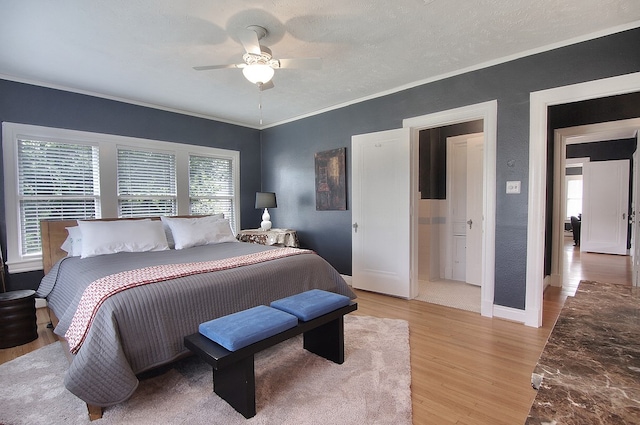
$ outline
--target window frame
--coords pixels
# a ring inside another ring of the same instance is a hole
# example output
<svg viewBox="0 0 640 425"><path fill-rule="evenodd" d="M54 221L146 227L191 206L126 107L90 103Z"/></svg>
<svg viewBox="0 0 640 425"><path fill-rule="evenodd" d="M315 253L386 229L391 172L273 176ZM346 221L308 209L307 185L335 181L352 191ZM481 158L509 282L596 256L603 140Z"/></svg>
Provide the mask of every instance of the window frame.
<svg viewBox="0 0 640 425"><path fill-rule="evenodd" d="M42 254L21 255L20 246L20 213L18 187L18 139L29 139L97 145L99 149L100 203L102 218L118 217L117 162L117 153L119 148L174 152L176 157L177 203L177 215L189 215L190 206L189 185L189 155L199 155L230 159L233 165L233 206L235 217L234 232L239 231L240 215L240 152L233 150L131 137L32 125L2 122L5 215L7 243L6 250L7 254L5 263L8 267L9 273L18 273L43 269Z"/></svg>
<svg viewBox="0 0 640 425"><path fill-rule="evenodd" d="M564 202L565 202L565 221L569 221L571 217L570 212L568 207L569 201L579 199L582 207L583 203L583 198L584 188L581 194L580 198L569 197L569 185L571 181L579 181L583 183L583 175L581 174L579 175L565 175L565 194L566 194Z"/></svg>
<svg viewBox="0 0 640 425"><path fill-rule="evenodd" d="M178 171L176 152L171 150L157 149L149 149L119 144L116 150L116 172L119 172L118 167L121 151L130 151L173 156L173 166L175 174L174 178L176 183L172 189L176 192L170 195L142 195L141 199L145 199L149 200L154 199L160 199L158 200L169 199L175 202L175 209L177 213L177 179ZM139 215L125 216L121 215L122 210L120 202L132 199L136 199L134 196L121 194L119 182L116 178L116 186L118 202L118 217L128 218L139 217Z"/></svg>
<svg viewBox="0 0 640 425"><path fill-rule="evenodd" d="M206 196L196 196L191 193L191 158L194 157L207 158L217 160L227 161L230 159L217 156L190 153L188 158L189 164L188 170L190 174L188 181L189 185L188 189L189 205L190 207L189 214L198 214L198 212L194 212L190 209L193 206L192 201L211 200L216 200L229 201L233 204L237 191L232 187L232 194L214 194L213 192L209 192ZM232 217L228 217L232 226L237 234L239 227L239 210L232 206ZM232 169L231 173L233 174L233 161L231 163Z"/></svg>
<svg viewBox="0 0 640 425"><path fill-rule="evenodd" d="M18 249L23 257L28 258L39 255L41 251L41 237L39 220L45 219L58 220L86 217L100 218L99 149L98 144L66 141L50 138L46 140L33 138L16 137L17 156L16 163L20 166L24 165L23 171L17 180L16 189L16 205L20 214L18 237ZM88 163L73 168L68 160L75 156L75 160L83 160L84 155L89 155ZM63 182L70 177L68 182L74 184L75 190L67 191ZM61 177L61 181L52 177L48 170ZM87 172L91 173L90 184L86 185ZM43 156L36 155L32 150L41 151ZM25 157L21 156L24 151Z"/></svg>

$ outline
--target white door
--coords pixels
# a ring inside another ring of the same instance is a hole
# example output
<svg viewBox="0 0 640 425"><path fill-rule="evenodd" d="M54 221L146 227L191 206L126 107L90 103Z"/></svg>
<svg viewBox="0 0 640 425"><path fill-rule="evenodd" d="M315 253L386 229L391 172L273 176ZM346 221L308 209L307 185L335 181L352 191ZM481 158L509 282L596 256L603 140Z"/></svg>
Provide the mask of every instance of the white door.
<svg viewBox="0 0 640 425"><path fill-rule="evenodd" d="M467 256L466 237L463 235L453 235L453 262L451 279L457 281L465 282L466 278L466 260Z"/></svg>
<svg viewBox="0 0 640 425"><path fill-rule="evenodd" d="M466 243L467 199L467 182L468 178L467 161L467 149L466 136L448 138L447 163L447 179L449 180L447 197L449 209L448 213L451 223L449 237L452 244L451 257L446 259L448 265L444 278L463 282L466 281L467 254Z"/></svg>
<svg viewBox="0 0 640 425"><path fill-rule="evenodd" d="M354 288L368 290L410 299L411 277L411 169L410 128L352 136L352 170L353 180L352 213L353 224L352 235L352 284Z"/></svg>
<svg viewBox="0 0 640 425"><path fill-rule="evenodd" d="M466 282L474 285L481 286L483 273L482 268L482 256L483 210L483 188L484 138L481 136L467 140L467 208L466 245L467 249L466 266Z"/></svg>
<svg viewBox="0 0 640 425"><path fill-rule="evenodd" d="M448 178L451 182L448 186L449 214L451 218L450 237L452 241L450 253L452 257L446 261L451 266L446 269L445 278L466 282L474 285L481 286L483 273L482 267L483 209L483 192L484 136L480 134L457 136L448 138Z"/></svg>
<svg viewBox="0 0 640 425"><path fill-rule="evenodd" d="M581 251L627 255L627 245L629 186L629 160L616 160L614 161L598 161L585 163L583 169L583 206L580 241Z"/></svg>

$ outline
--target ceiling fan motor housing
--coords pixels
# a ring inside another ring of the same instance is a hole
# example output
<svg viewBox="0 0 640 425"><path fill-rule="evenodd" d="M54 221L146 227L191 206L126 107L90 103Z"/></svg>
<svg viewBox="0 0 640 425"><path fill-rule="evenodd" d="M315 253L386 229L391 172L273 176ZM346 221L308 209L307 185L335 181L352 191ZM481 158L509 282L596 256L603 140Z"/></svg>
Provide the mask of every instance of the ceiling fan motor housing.
<svg viewBox="0 0 640 425"><path fill-rule="evenodd" d="M268 65L274 68L279 68L279 61L272 58L272 54L270 49L266 47L261 45L260 48L262 53L259 55L251 53L244 53L243 58L244 62L248 65L257 64Z"/></svg>

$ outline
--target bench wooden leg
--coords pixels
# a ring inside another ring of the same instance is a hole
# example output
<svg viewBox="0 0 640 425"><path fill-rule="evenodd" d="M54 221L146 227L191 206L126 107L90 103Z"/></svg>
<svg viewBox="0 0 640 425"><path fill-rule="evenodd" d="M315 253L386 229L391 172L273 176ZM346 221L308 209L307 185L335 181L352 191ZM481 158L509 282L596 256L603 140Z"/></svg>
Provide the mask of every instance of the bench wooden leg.
<svg viewBox="0 0 640 425"><path fill-rule="evenodd" d="M315 354L339 364L344 363L344 327L343 316L332 321L308 331L304 333L304 343L303 347L307 350Z"/></svg>
<svg viewBox="0 0 640 425"><path fill-rule="evenodd" d="M254 356L252 355L226 367L218 370L213 369L213 382L214 392L222 398L247 419L256 415L255 390Z"/></svg>

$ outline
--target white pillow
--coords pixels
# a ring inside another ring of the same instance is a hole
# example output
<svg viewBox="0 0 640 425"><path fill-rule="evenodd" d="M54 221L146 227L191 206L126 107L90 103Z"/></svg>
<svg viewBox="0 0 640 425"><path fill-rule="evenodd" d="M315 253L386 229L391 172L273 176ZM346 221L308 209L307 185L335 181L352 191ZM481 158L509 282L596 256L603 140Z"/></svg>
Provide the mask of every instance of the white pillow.
<svg viewBox="0 0 640 425"><path fill-rule="evenodd" d="M168 224L168 221L164 219L177 220L186 220L201 219L212 220L212 221L216 220L220 220L224 218L224 213L220 213L202 217L185 218L165 217L161 217L165 232L168 244L170 249L175 249L175 243L171 229Z"/></svg>
<svg viewBox="0 0 640 425"><path fill-rule="evenodd" d="M160 251L169 249L162 223L159 221L145 220L94 221L77 221L82 235L81 259L99 255L121 252L135 252Z"/></svg>
<svg viewBox="0 0 640 425"><path fill-rule="evenodd" d="M63 243L60 247L63 251L67 252L68 255L66 256L72 256L72 241L70 236L67 236L67 237Z"/></svg>
<svg viewBox="0 0 640 425"><path fill-rule="evenodd" d="M68 232L68 236L65 240L63 244L61 245L61 249L67 252L69 256L80 256L82 251L82 234L80 229L77 225L72 227L65 227Z"/></svg>
<svg viewBox="0 0 640 425"><path fill-rule="evenodd" d="M183 249L195 246L214 244L225 242L237 242L230 226L229 220L216 218L209 216L200 218L181 218L161 217L162 221L170 227L175 243L175 250Z"/></svg>

